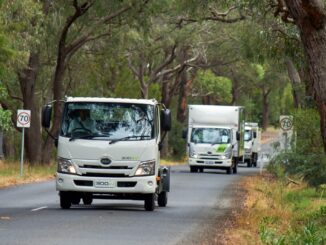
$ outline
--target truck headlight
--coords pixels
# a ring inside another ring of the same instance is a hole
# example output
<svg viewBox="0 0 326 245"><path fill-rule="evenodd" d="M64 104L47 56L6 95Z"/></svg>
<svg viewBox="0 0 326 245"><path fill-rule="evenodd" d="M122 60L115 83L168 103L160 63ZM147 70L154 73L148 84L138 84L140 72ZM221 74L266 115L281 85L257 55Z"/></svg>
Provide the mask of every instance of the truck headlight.
<svg viewBox="0 0 326 245"><path fill-rule="evenodd" d="M232 146L231 145L225 150L224 155L224 159L230 159L232 154Z"/></svg>
<svg viewBox="0 0 326 245"><path fill-rule="evenodd" d="M189 157L194 158L198 158L198 155L195 153L194 153Z"/></svg>
<svg viewBox="0 0 326 245"><path fill-rule="evenodd" d="M137 169L135 173L135 176L139 176L154 175L155 173L155 160L153 160L149 161L141 162Z"/></svg>
<svg viewBox="0 0 326 245"><path fill-rule="evenodd" d="M59 173L63 173L76 174L77 172L75 167L72 163L70 159L60 158L58 158L58 165L57 170Z"/></svg>

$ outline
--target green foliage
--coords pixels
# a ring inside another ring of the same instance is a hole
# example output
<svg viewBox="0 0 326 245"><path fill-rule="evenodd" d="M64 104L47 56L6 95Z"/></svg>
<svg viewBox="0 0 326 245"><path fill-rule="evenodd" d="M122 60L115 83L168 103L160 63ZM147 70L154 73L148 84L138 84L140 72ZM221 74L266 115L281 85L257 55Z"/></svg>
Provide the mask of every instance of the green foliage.
<svg viewBox="0 0 326 245"><path fill-rule="evenodd" d="M11 130L12 126L11 117L11 111L5 110L4 110L0 108L0 131L7 131Z"/></svg>
<svg viewBox="0 0 326 245"><path fill-rule="evenodd" d="M295 135L292 140L292 146L290 151L285 153L281 153L271 160L269 167L269 170L281 177L285 175L282 174L283 170L286 174L296 174L302 176L311 186L317 186L326 182L326 157L323 151L319 125L319 116L316 110L312 109L300 109L294 112L294 119Z"/></svg>
<svg viewBox="0 0 326 245"><path fill-rule="evenodd" d="M216 76L212 71L208 70L204 71L202 71L198 72L197 76L194 82L194 86L197 91L203 96L208 94L215 98L215 100L219 102L219 104L227 104L231 102L231 95L232 83L230 79L226 77Z"/></svg>

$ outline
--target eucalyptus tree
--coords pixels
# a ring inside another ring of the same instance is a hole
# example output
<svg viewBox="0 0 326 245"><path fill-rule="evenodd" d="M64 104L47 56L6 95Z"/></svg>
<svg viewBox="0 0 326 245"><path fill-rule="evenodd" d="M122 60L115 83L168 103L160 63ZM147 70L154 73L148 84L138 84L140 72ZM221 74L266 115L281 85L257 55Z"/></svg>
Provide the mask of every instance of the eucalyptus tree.
<svg viewBox="0 0 326 245"><path fill-rule="evenodd" d="M7 84L8 91L12 98L23 104L24 108L32 110L32 124L26 141L28 157L31 162L49 162L53 146L52 139L47 138L42 146L42 141L39 116L40 100L44 99L57 101L54 105L54 118L50 133L57 136L59 127L62 107L59 101L63 99L65 91L66 75L70 60L81 49L91 43L112 35L112 31L124 25L128 24L128 20L139 19L146 14L145 7L149 1L103 1L91 0L51 1L15 0L5 3L4 20L11 36L15 36L14 43L18 49L22 50L20 58L15 59L17 64L14 70L17 77ZM39 87L43 99L35 93ZM18 83L22 91L15 91ZM45 78L41 82L39 78ZM16 110L12 107L12 111Z"/></svg>

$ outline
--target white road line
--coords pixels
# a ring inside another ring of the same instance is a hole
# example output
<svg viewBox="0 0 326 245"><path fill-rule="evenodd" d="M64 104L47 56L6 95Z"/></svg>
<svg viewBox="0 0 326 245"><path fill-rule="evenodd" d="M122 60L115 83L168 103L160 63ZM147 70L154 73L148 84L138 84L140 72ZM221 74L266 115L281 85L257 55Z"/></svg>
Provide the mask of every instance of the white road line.
<svg viewBox="0 0 326 245"><path fill-rule="evenodd" d="M48 206L44 206L42 207L37 208L30 210L33 212L38 211L44 209L48 208L46 207Z"/></svg>

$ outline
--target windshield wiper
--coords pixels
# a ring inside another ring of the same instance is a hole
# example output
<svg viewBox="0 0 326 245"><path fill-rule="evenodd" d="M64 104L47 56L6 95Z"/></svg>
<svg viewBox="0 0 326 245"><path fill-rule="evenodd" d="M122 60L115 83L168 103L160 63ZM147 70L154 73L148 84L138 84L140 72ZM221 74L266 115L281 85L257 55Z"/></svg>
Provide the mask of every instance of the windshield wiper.
<svg viewBox="0 0 326 245"><path fill-rule="evenodd" d="M134 136L129 136L117 139L114 139L109 142L109 144L111 144L115 143L119 141L122 141L130 139L138 139L138 138L142 140L143 139L147 138L151 138L151 136L145 135L140 135L136 136L136 135Z"/></svg>
<svg viewBox="0 0 326 245"><path fill-rule="evenodd" d="M68 140L70 141L74 141L76 139L91 139L99 137L109 137L108 135L104 135L90 134L86 134L88 135L78 136L80 137L74 136L73 136Z"/></svg>

